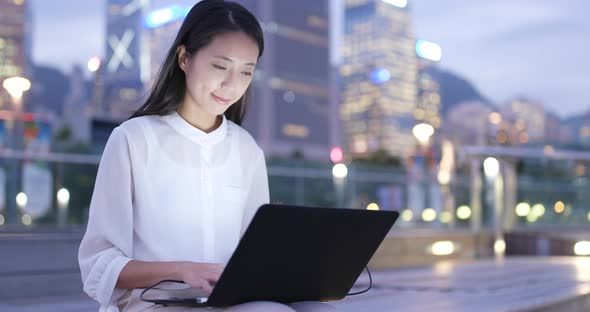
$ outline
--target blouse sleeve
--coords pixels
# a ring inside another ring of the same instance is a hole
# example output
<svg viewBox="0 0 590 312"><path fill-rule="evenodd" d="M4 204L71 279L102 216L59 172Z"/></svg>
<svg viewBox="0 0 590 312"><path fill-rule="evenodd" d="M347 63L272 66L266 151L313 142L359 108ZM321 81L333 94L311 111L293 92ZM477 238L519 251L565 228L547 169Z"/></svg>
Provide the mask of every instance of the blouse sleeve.
<svg viewBox="0 0 590 312"><path fill-rule="evenodd" d="M133 178L130 157L130 146L124 129L116 128L112 133L103 152L99 166L90 206L89 218L86 232L79 249L78 256L84 291L104 308L116 306L117 301L126 291L122 289L114 289L122 268L131 260L133 232Z"/></svg>
<svg viewBox="0 0 590 312"><path fill-rule="evenodd" d="M247 192L245 207L245 211L242 224L241 235L243 235L259 207L270 202L269 195L269 190L267 170L264 154L260 149L254 164L251 181L247 186L248 191Z"/></svg>

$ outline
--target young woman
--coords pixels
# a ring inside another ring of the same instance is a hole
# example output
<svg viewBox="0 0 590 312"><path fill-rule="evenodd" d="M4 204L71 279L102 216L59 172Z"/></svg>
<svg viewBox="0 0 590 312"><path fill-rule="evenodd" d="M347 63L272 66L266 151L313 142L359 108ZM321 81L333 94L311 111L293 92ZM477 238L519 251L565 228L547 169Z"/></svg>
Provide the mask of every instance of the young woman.
<svg viewBox="0 0 590 312"><path fill-rule="evenodd" d="M247 96L253 73L264 47L262 30L255 17L239 4L217 0L204 0L191 9L166 57L152 90L145 104L111 134L101 159L91 204L87 230L79 250L79 260L85 292L102 306L100 311L139 311L154 309L174 310L139 301L140 290L162 280L175 279L209 293L258 207L270 201L264 154L253 139L240 125L247 108ZM252 302L228 308L223 311L329 311L335 308L321 303L300 303L289 306L270 302Z"/></svg>

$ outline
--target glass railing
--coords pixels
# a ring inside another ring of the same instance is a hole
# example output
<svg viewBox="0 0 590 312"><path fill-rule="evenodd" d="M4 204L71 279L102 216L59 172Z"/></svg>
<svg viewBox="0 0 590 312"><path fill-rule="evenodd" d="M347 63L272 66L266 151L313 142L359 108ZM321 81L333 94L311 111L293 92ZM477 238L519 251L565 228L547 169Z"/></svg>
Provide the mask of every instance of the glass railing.
<svg viewBox="0 0 590 312"><path fill-rule="evenodd" d="M575 227L590 228L590 195L587 176L574 174L557 177L545 174L541 169L538 174L525 173L517 175L512 189L505 178L501 192L480 172L481 188L474 189L473 175L467 169L458 170L448 185L442 185L438 182L435 169L417 175L414 169L403 166L393 166L346 163L346 175L336 171L331 163L313 162L289 159L267 159L271 202L293 205L361 209L395 210L401 213L399 228L471 229L474 225L474 215L481 215L481 229L492 228L498 218L505 228L530 229L560 227ZM99 157L95 155L69 154L53 154L40 157L30 155L24 159L16 159L6 154L0 160L0 187L3 191L0 195L0 228L15 227L81 227L86 223ZM502 209L501 217L496 216L496 209Z"/></svg>

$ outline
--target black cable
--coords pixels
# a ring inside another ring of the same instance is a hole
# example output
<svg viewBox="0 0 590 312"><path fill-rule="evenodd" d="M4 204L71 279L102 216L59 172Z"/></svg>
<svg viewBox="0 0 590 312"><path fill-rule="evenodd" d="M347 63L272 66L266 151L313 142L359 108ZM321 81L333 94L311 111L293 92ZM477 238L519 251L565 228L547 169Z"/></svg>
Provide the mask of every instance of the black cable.
<svg viewBox="0 0 590 312"><path fill-rule="evenodd" d="M366 270L367 271L369 278L369 284L368 288L364 289L364 290L352 293L348 293L347 296L350 296L362 294L368 292L372 287L372 278L371 273L367 265Z"/></svg>
<svg viewBox="0 0 590 312"><path fill-rule="evenodd" d="M140 300L151 303L163 305L165 306L170 305L192 305L199 306L203 304L202 302L199 302L195 299L182 299L178 298L166 299L158 299L152 300L143 298L144 294L148 291L154 289L159 285L166 282L179 283L184 283L183 281L173 280L161 280L155 284L143 290L140 295ZM369 286L364 290L352 293L348 293L347 296L359 295L368 292L372 287L372 276L368 266L365 268L368 274L369 280Z"/></svg>
<svg viewBox="0 0 590 312"><path fill-rule="evenodd" d="M144 298L144 294L148 291L154 289L160 289L155 287L161 284L166 282L175 283L184 283L183 281L175 280L161 280L155 284L143 290L140 295L140 300L145 302L152 303L165 306L176 306L174 305L187 306L202 307L206 305L197 299L195 298L181 298L159 299L148 299Z"/></svg>

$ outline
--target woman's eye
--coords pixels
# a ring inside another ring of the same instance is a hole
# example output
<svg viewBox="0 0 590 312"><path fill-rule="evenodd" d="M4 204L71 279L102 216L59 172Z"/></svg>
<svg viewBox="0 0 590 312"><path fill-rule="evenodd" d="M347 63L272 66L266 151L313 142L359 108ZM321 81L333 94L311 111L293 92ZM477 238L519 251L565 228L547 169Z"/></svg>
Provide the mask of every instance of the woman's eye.
<svg viewBox="0 0 590 312"><path fill-rule="evenodd" d="M227 67L221 66L222 65L213 64L212 66L217 69L222 70L227 70ZM242 72L243 75L248 76L252 76L252 72L244 71L246 72Z"/></svg>

